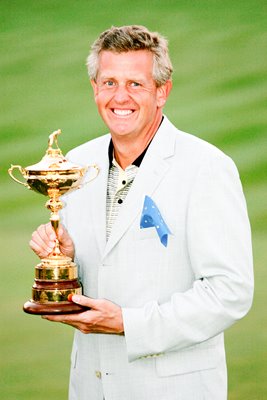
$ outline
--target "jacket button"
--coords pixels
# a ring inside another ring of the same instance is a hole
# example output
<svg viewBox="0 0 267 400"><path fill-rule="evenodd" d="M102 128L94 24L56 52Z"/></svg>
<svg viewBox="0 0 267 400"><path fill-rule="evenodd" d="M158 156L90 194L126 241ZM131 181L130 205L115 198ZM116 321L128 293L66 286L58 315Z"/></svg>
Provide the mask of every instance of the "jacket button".
<svg viewBox="0 0 267 400"><path fill-rule="evenodd" d="M95 374L98 379L101 379L101 372L97 370L96 372L95 370Z"/></svg>

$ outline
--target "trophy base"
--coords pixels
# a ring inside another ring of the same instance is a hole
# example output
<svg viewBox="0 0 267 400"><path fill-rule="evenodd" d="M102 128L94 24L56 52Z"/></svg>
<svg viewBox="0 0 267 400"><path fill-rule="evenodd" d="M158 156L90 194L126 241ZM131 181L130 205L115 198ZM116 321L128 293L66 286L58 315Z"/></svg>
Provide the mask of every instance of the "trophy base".
<svg viewBox="0 0 267 400"><path fill-rule="evenodd" d="M82 288L78 279L77 268L76 264L72 262L70 258L65 256L62 254L53 254L42 260L35 268L35 276L34 283L32 287L32 298L24 304L23 309L27 314L42 315L53 315L79 313L88 310L88 308L68 300L70 295L82 295Z"/></svg>
<svg viewBox="0 0 267 400"><path fill-rule="evenodd" d="M44 315L55 315L64 314L79 313L88 310L88 308L71 302L67 303L47 303L43 304L31 301L27 301L24 305L23 308L24 312L29 313L27 314Z"/></svg>

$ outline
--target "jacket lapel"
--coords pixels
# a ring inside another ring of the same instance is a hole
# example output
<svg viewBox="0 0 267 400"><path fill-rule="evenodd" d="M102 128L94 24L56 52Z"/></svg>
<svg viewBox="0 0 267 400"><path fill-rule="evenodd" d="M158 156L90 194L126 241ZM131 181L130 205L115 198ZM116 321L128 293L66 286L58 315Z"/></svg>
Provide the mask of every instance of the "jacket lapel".
<svg viewBox="0 0 267 400"><path fill-rule="evenodd" d="M107 185L108 173L109 169L108 148L110 141L110 136L107 136L107 140L100 152L95 159L95 163L99 168L99 173L95 180L88 185L92 185L92 198L90 212L91 212L92 224L94 228L96 240L99 248L100 254L103 254L104 249L106 245L106 205Z"/></svg>
<svg viewBox="0 0 267 400"><path fill-rule="evenodd" d="M104 250L103 258L110 252L120 239L137 216L141 212L145 195L151 196L159 184L166 174L170 166L170 159L173 155L175 150L175 135L171 128L172 126L169 121L165 118L162 125L155 136L143 160L137 175L121 209L117 219L113 227L108 241Z"/></svg>

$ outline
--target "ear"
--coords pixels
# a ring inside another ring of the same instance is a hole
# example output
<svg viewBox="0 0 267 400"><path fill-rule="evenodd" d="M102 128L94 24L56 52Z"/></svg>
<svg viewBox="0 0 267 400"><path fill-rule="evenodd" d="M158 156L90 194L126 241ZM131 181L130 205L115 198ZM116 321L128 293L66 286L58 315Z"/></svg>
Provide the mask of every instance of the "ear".
<svg viewBox="0 0 267 400"><path fill-rule="evenodd" d="M169 80L164 84L157 88L157 106L160 108L164 107L165 104L172 88L172 82L173 81Z"/></svg>
<svg viewBox="0 0 267 400"><path fill-rule="evenodd" d="M94 95L95 98L98 94L98 87L95 81L96 80L91 79L90 81L93 89Z"/></svg>

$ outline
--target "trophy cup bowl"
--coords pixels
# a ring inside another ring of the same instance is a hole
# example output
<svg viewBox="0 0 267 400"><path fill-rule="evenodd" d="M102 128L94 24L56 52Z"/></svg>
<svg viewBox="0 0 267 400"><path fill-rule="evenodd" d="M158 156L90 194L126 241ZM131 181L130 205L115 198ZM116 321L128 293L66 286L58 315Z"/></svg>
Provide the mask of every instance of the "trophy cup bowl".
<svg viewBox="0 0 267 400"><path fill-rule="evenodd" d="M11 165L8 172L13 180L36 192L49 197L46 206L51 212L50 221L56 236L54 249L47 257L40 260L41 261L35 268L35 276L34 283L32 287L32 298L24 304L23 308L26 313L39 315L48 314L58 314L75 313L83 311L85 308L68 300L72 294L82 294L82 287L78 279L78 269L76 264L68 257L61 253L58 237L58 230L60 221L59 212L63 207L63 203L60 199L60 196L70 191L78 189L92 180L97 176L99 171L98 167L94 165L83 167L68 161L63 155L58 146L57 138L62 130L56 130L49 137L48 144L48 148L45 155L39 163L24 168L19 165ZM85 183L83 183L85 174L90 167L95 169L95 175ZM24 179L24 183L13 175L13 170L18 170Z"/></svg>

